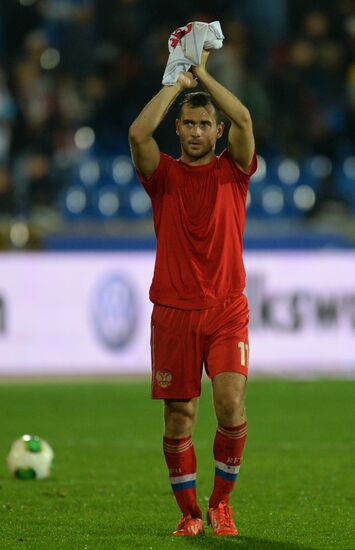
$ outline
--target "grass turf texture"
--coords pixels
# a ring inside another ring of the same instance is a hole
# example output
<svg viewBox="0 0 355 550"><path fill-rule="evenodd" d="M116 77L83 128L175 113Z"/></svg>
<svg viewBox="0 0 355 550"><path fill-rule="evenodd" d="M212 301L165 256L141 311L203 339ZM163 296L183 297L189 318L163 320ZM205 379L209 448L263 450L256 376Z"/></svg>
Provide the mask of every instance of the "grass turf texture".
<svg viewBox="0 0 355 550"><path fill-rule="evenodd" d="M249 434L242 468L232 502L236 510L236 522L241 535L235 539L213 537L208 527L204 535L196 538L170 537L180 515L171 493L161 449L162 403L149 401L149 382L135 381L99 382L0 384L1 446L0 490L0 549L14 548L55 550L104 549L234 548L263 549L355 549L354 524L354 419L355 381L327 381L297 382L277 380L250 380L247 400L249 425ZM38 434L50 442L56 454L56 466L51 478L41 481L21 481L10 478L5 465L5 458L12 441L26 432ZM212 443L215 429L209 384L205 383L194 437L198 462L198 493L201 506L206 510L213 477Z"/></svg>

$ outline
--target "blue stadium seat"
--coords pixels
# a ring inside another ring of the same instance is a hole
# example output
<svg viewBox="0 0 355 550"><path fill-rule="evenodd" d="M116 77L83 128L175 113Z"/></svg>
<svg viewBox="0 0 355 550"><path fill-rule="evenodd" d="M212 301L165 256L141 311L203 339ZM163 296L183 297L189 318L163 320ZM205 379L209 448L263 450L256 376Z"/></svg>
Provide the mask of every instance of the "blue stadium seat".
<svg viewBox="0 0 355 550"><path fill-rule="evenodd" d="M285 197L284 192L281 186L276 184L270 184L265 186L262 192L261 201L261 205L264 212L266 216L271 217L283 217L285 214Z"/></svg>
<svg viewBox="0 0 355 550"><path fill-rule="evenodd" d="M93 158L87 159L79 165L79 177L82 184L88 187L92 187L96 185L100 178L101 172L101 168L99 163L97 159Z"/></svg>
<svg viewBox="0 0 355 550"><path fill-rule="evenodd" d="M94 213L99 218L111 219L117 217L119 214L121 203L120 197L116 186L111 185L113 184L109 184L102 187L93 194L92 201L93 199Z"/></svg>
<svg viewBox="0 0 355 550"><path fill-rule="evenodd" d="M333 171L333 164L330 158L326 156L322 155L316 155L308 158L302 163L304 176L302 183L310 186L317 192L319 189L323 180L328 178L332 175Z"/></svg>
<svg viewBox="0 0 355 550"><path fill-rule="evenodd" d="M112 177L116 184L122 186L127 185L134 182L135 177L135 173L133 165L129 156L127 155L119 155L113 160L112 165Z"/></svg>
<svg viewBox="0 0 355 550"><path fill-rule="evenodd" d="M135 216L140 218L149 217L151 216L151 202L149 197L145 191L142 187L133 187L130 193L129 202L131 213Z"/></svg>
<svg viewBox="0 0 355 550"><path fill-rule="evenodd" d="M342 162L339 162L336 168L335 175L335 180L338 191L341 197L355 210L355 156L349 156L344 158Z"/></svg>
<svg viewBox="0 0 355 550"><path fill-rule="evenodd" d="M62 209L66 218L75 219L79 219L87 215L89 211L89 202L87 192L83 186L75 185L71 185L62 191L60 198L60 202L62 206Z"/></svg>

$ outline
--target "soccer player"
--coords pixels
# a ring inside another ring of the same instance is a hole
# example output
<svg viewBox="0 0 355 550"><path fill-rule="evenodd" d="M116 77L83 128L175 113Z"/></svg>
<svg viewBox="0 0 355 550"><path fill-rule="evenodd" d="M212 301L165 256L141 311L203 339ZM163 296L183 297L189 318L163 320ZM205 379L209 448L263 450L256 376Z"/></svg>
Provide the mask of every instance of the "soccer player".
<svg viewBox="0 0 355 550"><path fill-rule="evenodd" d="M196 460L192 438L201 388L202 366L212 381L214 408L218 423L213 448L215 463L214 487L209 500L207 520L216 535L238 535L229 501L239 471L247 432L244 402L248 365L248 304L244 294L245 274L242 257L242 236L245 220L245 203L250 177L257 168L251 117L248 110L237 98L210 75L206 68L209 52L203 51L201 63L188 72L181 72L177 82L171 86L163 86L159 93L148 103L130 127L129 136L133 162L144 187L151 198L157 242L156 263L149 297L154 304L151 322L152 398L164 400L165 429L163 447L171 484L182 517L174 534L184 536L196 536L204 530L202 514L196 498ZM181 158L175 159L160 151L153 135L171 105L181 92L185 90L175 129L181 144ZM228 137L228 146L218 157L215 152L216 143L224 131L219 108L231 122ZM206 88L208 92L190 92L199 82Z"/></svg>

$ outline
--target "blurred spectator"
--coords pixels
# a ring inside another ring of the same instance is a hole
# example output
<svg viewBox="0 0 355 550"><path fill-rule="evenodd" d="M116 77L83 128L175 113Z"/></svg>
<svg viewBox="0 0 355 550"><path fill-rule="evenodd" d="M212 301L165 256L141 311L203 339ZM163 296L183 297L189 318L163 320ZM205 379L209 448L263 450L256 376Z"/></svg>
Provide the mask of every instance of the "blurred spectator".
<svg viewBox="0 0 355 550"><path fill-rule="evenodd" d="M125 50L130 50L137 51L137 46L145 35L152 22L154 16L149 2L142 0L108 0L103 3L98 0L97 5L97 12L100 19L101 28L106 39L117 46L120 51Z"/></svg>
<svg viewBox="0 0 355 550"><path fill-rule="evenodd" d="M16 106L15 101L7 85L5 71L0 67L0 163L8 161L9 154L12 137L13 126L16 115Z"/></svg>
<svg viewBox="0 0 355 550"><path fill-rule="evenodd" d="M168 55L167 40L173 29L191 20L220 20L226 39L222 49L212 53L209 62L210 71L245 102L252 112L258 152L266 156L291 157L301 161L312 155L325 155L335 162L354 154L355 72L355 0L316 0L310 4L307 0L225 0L213 1L183 0L174 4L158 0L0 0L0 190L1 210L30 215L39 207L57 209L60 192L78 171L77 165L91 155L114 156L127 153L127 129L148 98L158 91ZM172 109L156 136L168 152L179 155L178 142L172 144L171 129L175 113ZM92 133L92 144L80 148L75 137L82 126ZM335 177L327 182L327 196L334 196Z"/></svg>
<svg viewBox="0 0 355 550"><path fill-rule="evenodd" d="M322 153L333 157L339 152L337 141L341 139L346 131L346 118L347 105L344 90L344 76L346 69L346 54L344 44L335 38L332 32L329 16L322 11L309 11L300 22L300 29L294 38L275 54L270 75L270 96L273 100L276 120L274 139L285 148L288 153L301 157L310 153Z"/></svg>
<svg viewBox="0 0 355 550"><path fill-rule="evenodd" d="M251 46L249 54L249 61L254 69L262 71L271 50L276 44L288 36L289 32L288 4L287 0L242 0L233 3L230 13L233 19L242 20L249 30Z"/></svg>
<svg viewBox="0 0 355 550"><path fill-rule="evenodd" d="M40 3L35 0L1 0L0 7L0 35L2 35L3 53L2 62L6 62L10 71L11 65L16 59L21 52L25 38L32 31L41 27L41 17L39 11Z"/></svg>
<svg viewBox="0 0 355 550"><path fill-rule="evenodd" d="M60 53L62 70L74 73L77 77L81 77L94 70L95 66L95 11L94 0L42 0L41 7L41 12L43 16L43 22L50 46L57 49Z"/></svg>
<svg viewBox="0 0 355 550"><path fill-rule="evenodd" d="M6 214L13 214L14 210L13 197L13 192L11 178L11 173L8 167L0 164L0 216Z"/></svg>

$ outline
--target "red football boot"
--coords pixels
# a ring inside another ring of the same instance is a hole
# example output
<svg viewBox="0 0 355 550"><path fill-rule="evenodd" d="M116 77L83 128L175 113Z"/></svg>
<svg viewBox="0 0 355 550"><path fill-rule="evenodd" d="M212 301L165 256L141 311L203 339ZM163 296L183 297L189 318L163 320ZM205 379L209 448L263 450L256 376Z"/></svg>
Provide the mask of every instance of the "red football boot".
<svg viewBox="0 0 355 550"><path fill-rule="evenodd" d="M223 501L221 501L217 508L209 508L207 515L207 522L212 528L215 535L224 535L235 536L239 534L233 520L231 507Z"/></svg>
<svg viewBox="0 0 355 550"><path fill-rule="evenodd" d="M178 536L196 536L202 532L204 528L202 519L197 517L193 517L190 515L184 515L181 519L178 524L177 529L173 533L173 535Z"/></svg>

